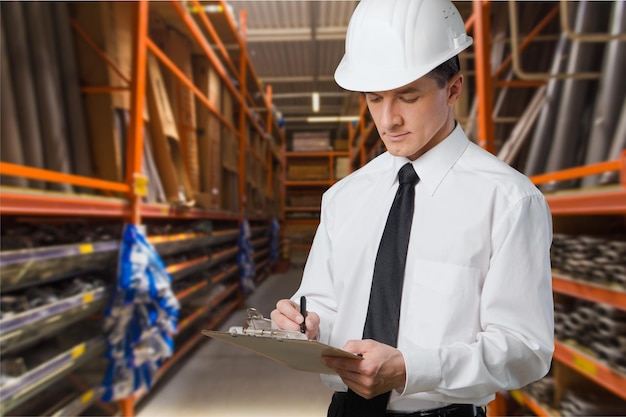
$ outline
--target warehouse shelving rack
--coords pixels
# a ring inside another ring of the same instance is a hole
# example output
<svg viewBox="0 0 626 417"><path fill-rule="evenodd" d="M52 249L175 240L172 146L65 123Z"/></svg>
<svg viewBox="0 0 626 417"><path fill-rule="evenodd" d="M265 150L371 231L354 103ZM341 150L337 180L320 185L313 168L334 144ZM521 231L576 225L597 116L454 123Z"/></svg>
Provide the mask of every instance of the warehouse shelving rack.
<svg viewBox="0 0 626 417"><path fill-rule="evenodd" d="M245 31L245 12L240 13L238 27L225 1L189 2L189 10L179 2L150 2L142 0L133 3L134 19L131 74L124 74L106 54L85 33L75 21L72 26L104 61L126 81L127 87L89 86L83 88L83 94L130 93L130 118L127 138L125 182L117 182L0 162L0 172L4 175L68 184L97 190L112 197L70 194L4 187L0 191L2 216L35 216L45 223L45 219L57 217L69 218L104 219L140 224L146 220L184 222L210 219L216 226L213 231L149 236L149 240L163 257L209 247L211 252L166 265L174 283L202 271L210 275L175 294L181 304L212 287L224 289L210 295L209 302L179 320L178 334L190 330L194 333L159 370L157 380L203 339L196 327L214 328L243 301L237 278L239 271L235 258L238 251L239 224L245 217L250 221L258 282L269 272L269 211L248 212L246 194L251 188L250 180L246 178L248 158L254 158L264 167L266 196L276 202L281 200L282 178L274 174L280 171L284 138L272 111L271 85L263 89L246 54ZM207 210L141 202L146 193L146 178L142 175L143 135L143 110L145 103L147 75L147 57L150 52L184 85L237 137L239 144L238 212ZM55 412L65 415L78 414L96 402L108 414L133 415L135 403L147 393L142 392L119 402L119 411L113 405L100 402L101 387L88 385L71 373L104 352L104 338L98 337L73 347L25 375L16 383L3 388L0 395L2 414L65 376L81 389L81 394ZM189 36L208 59L235 100L239 115L236 126L228 122L223 116L153 41L148 36L149 9L165 14L167 22ZM80 267L89 264L91 268L115 262L120 243L115 241L63 245L31 250L0 253L4 291L13 286L33 285L38 282L26 282L27 276L13 283L8 272L25 264L48 268L58 268L59 276L80 272ZM57 322L60 328L89 315L100 312L108 293L103 287L0 322L0 344L16 346L25 342L23 332L42 323ZM252 142L245 133L250 126L264 146ZM261 116L252 110L265 109L264 128L260 125ZM280 204L274 203L270 211L280 217ZM32 337L43 337L56 329L50 325L45 332ZM209 7L219 11L209 15L204 11ZM237 44L238 48L226 50L227 45Z"/></svg>
<svg viewBox="0 0 626 417"><path fill-rule="evenodd" d="M310 250L313 234L318 223L321 210L321 197L323 192L339 180L337 173L337 158L350 158L350 147L345 151L334 150L322 151L284 151L284 201L282 209L285 233L291 237L289 244L290 258L295 259L301 257L294 254L306 254ZM326 175L320 175L315 179L291 178L288 172L290 166L294 165L298 166L301 163L314 164L318 167L324 167ZM305 203L297 201L299 199Z"/></svg>
<svg viewBox="0 0 626 417"><path fill-rule="evenodd" d="M626 216L626 151L623 151L619 160L604 162L530 177L536 185L557 181L563 181L606 172L616 171L620 173L620 184L598 190L576 190L563 193L545 194L553 216L602 215L619 215ZM554 359L584 377L591 383L600 386L626 401L626 375L612 368L587 352L584 348L564 341L556 340L555 345ZM578 280L567 276L557 271L553 271L553 292L575 298L608 305L626 312L626 291L610 287ZM526 406L539 416L547 416L554 415L554 411L547 405L539 403L522 391L517 390L512 393L513 398L519 403Z"/></svg>

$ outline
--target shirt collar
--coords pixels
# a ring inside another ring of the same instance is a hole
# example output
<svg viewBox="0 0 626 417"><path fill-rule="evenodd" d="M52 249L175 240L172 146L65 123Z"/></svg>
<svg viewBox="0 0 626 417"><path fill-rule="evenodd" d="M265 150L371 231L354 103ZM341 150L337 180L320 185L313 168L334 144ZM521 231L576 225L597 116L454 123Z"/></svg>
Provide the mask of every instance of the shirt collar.
<svg viewBox="0 0 626 417"><path fill-rule="evenodd" d="M434 195L437 188L454 165L469 143L469 141L458 122L456 126L449 136L436 146L425 153L414 161L412 161L413 166L420 179L420 183L423 187L427 188L430 195ZM411 162L408 158L392 156L393 172L397 174L398 170L407 162ZM397 175L393 175L393 183L397 182Z"/></svg>

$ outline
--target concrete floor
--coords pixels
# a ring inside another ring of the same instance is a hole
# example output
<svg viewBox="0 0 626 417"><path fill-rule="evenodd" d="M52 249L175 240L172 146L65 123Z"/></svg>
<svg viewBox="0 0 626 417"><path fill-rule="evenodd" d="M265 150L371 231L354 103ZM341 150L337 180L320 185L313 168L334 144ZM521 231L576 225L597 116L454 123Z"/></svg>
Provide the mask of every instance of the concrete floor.
<svg viewBox="0 0 626 417"><path fill-rule="evenodd" d="M320 380L318 375L294 370L247 351L216 340L208 339L198 347L178 370L167 375L136 410L139 417L182 416L223 417L266 417L297 416L302 417L325 416L332 393ZM302 266L292 266L286 273L272 275L266 279L246 301L246 307L255 307L267 318L278 299L289 297L298 287L302 273ZM234 325L241 325L247 312L243 309L233 313L219 329L223 331Z"/></svg>

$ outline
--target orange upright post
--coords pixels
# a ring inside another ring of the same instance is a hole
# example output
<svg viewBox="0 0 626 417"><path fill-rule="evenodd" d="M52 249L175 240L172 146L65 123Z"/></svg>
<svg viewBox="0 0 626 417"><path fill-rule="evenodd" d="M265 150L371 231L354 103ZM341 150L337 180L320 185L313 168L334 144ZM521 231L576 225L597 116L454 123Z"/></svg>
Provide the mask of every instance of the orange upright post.
<svg viewBox="0 0 626 417"><path fill-rule="evenodd" d="M129 198L131 206L130 222L134 224L141 224L141 197L145 195L147 182L142 173L143 139L143 115L145 98L147 52L146 43L148 33L148 4L146 0L141 0L135 3L135 19L136 25L133 41L133 60L131 78L131 103L128 133L126 183L130 185Z"/></svg>
<svg viewBox="0 0 626 417"><path fill-rule="evenodd" d="M494 138L495 134L492 114L493 110L493 83L490 65L490 2L487 0L474 0L473 5L474 27L474 42L476 77L476 86L478 98L478 137L479 145L490 152L495 154Z"/></svg>
<svg viewBox="0 0 626 417"><path fill-rule="evenodd" d="M246 29L247 23L245 10L241 10L240 15L240 30L241 34L239 71L240 87L240 92L242 99L240 102L241 107L239 115L239 133L240 137L239 146L239 186L238 188L240 205L239 209L241 214L245 213L247 201L246 194L246 130L246 121L247 111L246 107L247 75L247 61L246 38Z"/></svg>

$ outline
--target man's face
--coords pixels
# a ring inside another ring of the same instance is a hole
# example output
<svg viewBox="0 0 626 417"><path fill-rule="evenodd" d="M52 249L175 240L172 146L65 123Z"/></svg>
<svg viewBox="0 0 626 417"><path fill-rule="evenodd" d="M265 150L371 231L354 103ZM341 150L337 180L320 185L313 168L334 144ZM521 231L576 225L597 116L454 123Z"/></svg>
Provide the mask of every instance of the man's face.
<svg viewBox="0 0 626 417"><path fill-rule="evenodd" d="M440 88L435 79L427 76L419 79L405 86L393 90L365 93L366 101L380 136L388 151L395 156L403 156L414 160L439 143L449 135L454 128L453 106L461 92L463 77L458 73L447 84L444 88Z"/></svg>

